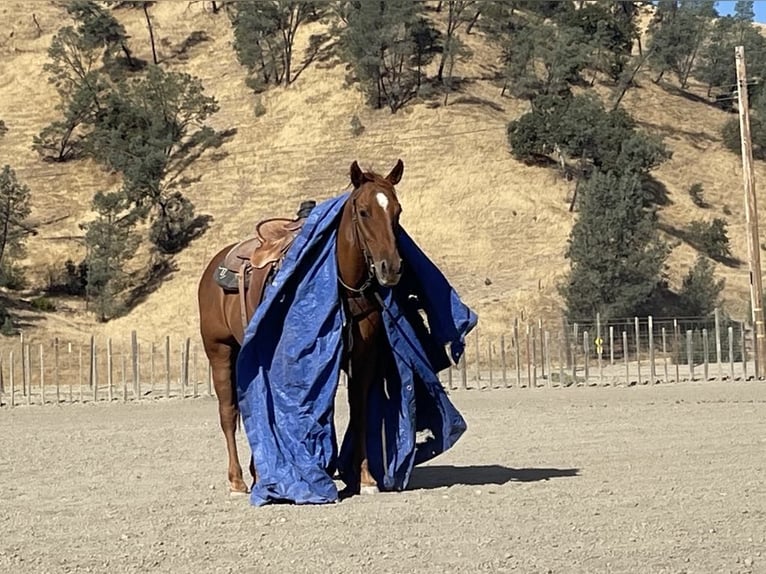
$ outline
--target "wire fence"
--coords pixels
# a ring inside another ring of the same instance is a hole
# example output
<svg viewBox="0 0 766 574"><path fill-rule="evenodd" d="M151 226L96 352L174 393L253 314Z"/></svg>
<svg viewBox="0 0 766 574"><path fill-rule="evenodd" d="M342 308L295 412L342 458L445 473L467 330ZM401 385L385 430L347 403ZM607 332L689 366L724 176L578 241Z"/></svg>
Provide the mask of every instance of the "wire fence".
<svg viewBox="0 0 766 574"><path fill-rule="evenodd" d="M690 381L743 380L754 378L757 368L752 328L745 323L733 321L716 310L711 318L698 317L656 320L652 317L571 323L564 320L556 325L514 320L506 333L494 338L484 335L480 327L470 334L460 363L439 373L444 388L454 390L652 384ZM55 337L46 342L25 340L23 335L0 355L0 406L137 401L152 399L182 399L214 396L211 370L200 341L189 338L167 336L160 340L150 341L139 338L135 330L128 337L99 339L93 335L86 341L73 341Z"/></svg>
<svg viewBox="0 0 766 574"><path fill-rule="evenodd" d="M470 335L461 362L447 371L443 381L448 389L521 388L572 386L652 384L689 381L746 380L753 377L757 371L752 329L745 323L733 321L716 310L711 318L694 317L656 320L652 317L624 319L602 322L597 318L590 322L569 323L565 320L556 326L545 325L542 321L521 323L516 319L509 328L509 332L498 337L484 336L479 327Z"/></svg>
<svg viewBox="0 0 766 574"><path fill-rule="evenodd" d="M150 342L139 340L134 330L126 340L98 340L94 335L85 343L54 338L49 342L26 342L22 336L15 348L4 353L0 360L0 404L11 407L18 405L110 401L137 401L149 398L188 398L213 395L211 370L201 345L189 339L166 337L160 341Z"/></svg>

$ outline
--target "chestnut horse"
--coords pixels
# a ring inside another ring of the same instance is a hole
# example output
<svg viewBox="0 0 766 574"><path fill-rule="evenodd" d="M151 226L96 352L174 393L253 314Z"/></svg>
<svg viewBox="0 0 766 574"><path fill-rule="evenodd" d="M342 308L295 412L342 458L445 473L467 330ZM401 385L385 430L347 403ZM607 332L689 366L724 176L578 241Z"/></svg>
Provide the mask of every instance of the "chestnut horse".
<svg viewBox="0 0 766 574"><path fill-rule="evenodd" d="M383 375L381 346L386 344L379 302L376 296L376 286L396 286L401 274L401 259L397 250L396 237L401 209L394 187L401 179L404 166L400 159L386 178L372 172L363 172L355 161L351 164L350 177L353 190L344 204L338 227L336 250L338 270L339 293L348 317L346 340L349 347L343 364L347 373L350 411L350 427L353 437L353 477L345 490L349 494L378 492L378 487L368 468L366 441L367 408L369 391L374 385L383 385ZM217 269L233 245L228 245L214 256L203 273L198 290L200 329L205 351L211 366L214 386L219 404L219 415L228 453L228 478L231 493L246 493L250 490L244 482L235 439L236 422L239 416L235 364L244 335L238 294L224 291L213 279ZM254 482L257 476L251 456L250 471Z"/></svg>

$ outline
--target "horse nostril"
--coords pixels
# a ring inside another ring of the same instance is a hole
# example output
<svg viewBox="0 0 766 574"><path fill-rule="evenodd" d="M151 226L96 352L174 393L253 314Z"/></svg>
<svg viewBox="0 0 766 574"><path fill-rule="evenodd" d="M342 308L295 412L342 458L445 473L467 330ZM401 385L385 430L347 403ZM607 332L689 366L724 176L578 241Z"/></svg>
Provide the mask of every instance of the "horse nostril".
<svg viewBox="0 0 766 574"><path fill-rule="evenodd" d="M386 274L388 269L388 266L385 260L381 261L381 272L384 274Z"/></svg>

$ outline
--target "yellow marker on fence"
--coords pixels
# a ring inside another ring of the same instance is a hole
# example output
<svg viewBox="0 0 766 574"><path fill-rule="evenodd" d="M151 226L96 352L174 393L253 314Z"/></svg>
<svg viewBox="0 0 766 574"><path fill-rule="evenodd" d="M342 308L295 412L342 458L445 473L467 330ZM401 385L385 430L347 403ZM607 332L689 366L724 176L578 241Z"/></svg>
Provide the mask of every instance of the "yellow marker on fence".
<svg viewBox="0 0 766 574"><path fill-rule="evenodd" d="M599 356L602 355L603 351L603 340L601 337L597 337L594 342L596 350Z"/></svg>

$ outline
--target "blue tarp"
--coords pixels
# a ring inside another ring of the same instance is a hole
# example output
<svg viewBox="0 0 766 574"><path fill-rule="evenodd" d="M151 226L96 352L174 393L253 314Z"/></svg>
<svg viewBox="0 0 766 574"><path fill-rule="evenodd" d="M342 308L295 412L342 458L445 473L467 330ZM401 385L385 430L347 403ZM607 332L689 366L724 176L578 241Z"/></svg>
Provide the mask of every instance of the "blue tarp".
<svg viewBox="0 0 766 574"><path fill-rule="evenodd" d="M343 352L344 310L339 298L335 244L337 226L348 192L315 206L247 327L236 368L240 412L259 476L251 494L251 503L258 506L274 501L288 501L301 504L335 502L339 494L332 477L336 470L342 479L351 475L352 436L348 428L339 453L333 419L335 397ZM386 388L370 394L371 412L367 441L370 470L379 485L388 490L405 489L413 466L430 459L452 447L466 429L466 423L444 391L436 374L450 364L444 348L447 344L456 363L464 351L465 337L477 322L477 315L463 303L438 269L402 229L396 239L404 267L401 282L393 288L378 288L385 305L383 315L391 353L386 370ZM427 440L416 443L416 432L429 430ZM422 308L428 320L426 328L416 307Z"/></svg>

